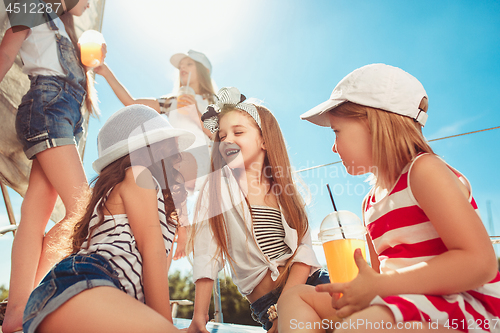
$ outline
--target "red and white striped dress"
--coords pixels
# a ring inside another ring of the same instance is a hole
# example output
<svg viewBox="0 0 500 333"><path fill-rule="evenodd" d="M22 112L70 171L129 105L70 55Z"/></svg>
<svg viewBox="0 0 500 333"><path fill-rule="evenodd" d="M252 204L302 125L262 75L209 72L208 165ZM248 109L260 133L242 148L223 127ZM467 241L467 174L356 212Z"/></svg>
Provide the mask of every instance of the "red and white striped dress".
<svg viewBox="0 0 500 333"><path fill-rule="evenodd" d="M420 262L424 262L447 251L446 247L434 227L418 204L412 193L409 182L411 167L420 154L404 169L395 185L388 195L375 203L373 188L365 199L365 222L380 262L380 272L385 272L410 266ZM383 299L378 296L370 303L374 305L385 305L391 310L397 322L414 321L424 321L456 329L463 332L500 332L500 273L490 282L476 289L456 294L438 296L432 295L420 295L412 294L387 297ZM472 191L469 181L457 171L449 167L468 188L470 194L469 201L479 215L478 208L472 196Z"/></svg>

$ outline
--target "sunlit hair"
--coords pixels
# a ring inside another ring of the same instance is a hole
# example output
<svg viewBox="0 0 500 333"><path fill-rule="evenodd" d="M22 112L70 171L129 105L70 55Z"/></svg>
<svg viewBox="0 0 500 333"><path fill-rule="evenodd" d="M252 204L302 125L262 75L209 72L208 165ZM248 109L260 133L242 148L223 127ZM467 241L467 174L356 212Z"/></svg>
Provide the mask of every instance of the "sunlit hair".
<svg viewBox="0 0 500 333"><path fill-rule="evenodd" d="M94 86L94 80L93 76L89 70L85 75L86 82L84 87L87 94L86 93L85 105L89 113L98 116L99 112L97 94L96 90ZM73 15L66 13L60 16L60 18L64 25L67 33L72 43L75 48L77 56L80 61L80 64L84 69L85 72L85 66L81 62L81 55L79 51L78 40L75 28Z"/></svg>
<svg viewBox="0 0 500 333"><path fill-rule="evenodd" d="M214 103L214 96L215 92L214 91L210 74L209 70L202 64L198 61L194 61L196 66L200 88L200 95L201 95L211 103Z"/></svg>
<svg viewBox="0 0 500 333"><path fill-rule="evenodd" d="M370 130L372 141L372 160L374 167L372 171L374 175L375 185L380 186L387 189L392 187L406 165L422 152L434 154L423 135L420 124L411 118L394 113L349 102L347 102L330 111L333 116L353 118L365 119ZM427 99L423 98L420 108L427 113Z"/></svg>
<svg viewBox="0 0 500 333"><path fill-rule="evenodd" d="M285 142L278 123L271 111L261 105L255 105L261 119L262 131L257 124L249 114L233 107L224 107L219 115L219 120L230 112L241 112L252 120L252 124L259 129L266 146L266 156L264 162L263 173L270 183L270 192L276 196L284 216L289 226L297 231L298 237L297 247L301 242L308 229L308 221L305 209L305 204L293 180L290 163ZM213 212L221 212L221 169L226 163L219 151L220 140L219 132L216 132L212 155L212 171L205 186L208 186L209 209ZM229 253L228 236L226 222L223 214L212 213L209 223L218 247L216 255L219 258L226 258L231 265L235 262ZM287 280L292 261L296 254L296 252L288 260L283 271L277 281L278 288L283 287ZM190 240L190 247L193 248L195 237L206 237L206 235L197 235L195 227L194 233ZM201 208L201 195L196 208ZM245 204L249 206L247 199Z"/></svg>
<svg viewBox="0 0 500 333"><path fill-rule="evenodd" d="M74 217L73 229L70 238L70 253L76 253L81 249L82 245L87 238L92 235L92 232L104 222L104 215L111 215L107 207L105 198L114 187L125 179L126 170L131 166L131 159L130 155L126 155L105 167L97 177L92 180L93 187L88 193L84 193L81 200L86 204L82 205L81 213ZM174 166L180 162L180 154L175 153L151 165L144 165L159 182L161 186L165 205L165 213L167 217L167 223L177 226L178 216L174 202L182 202L187 198L187 193L184 187L182 176ZM148 146L148 148L162 145L170 147L176 144L175 139L168 139ZM99 222L89 229L89 224L94 214L95 208L99 216ZM142 150L146 151L146 147L136 151L140 154Z"/></svg>

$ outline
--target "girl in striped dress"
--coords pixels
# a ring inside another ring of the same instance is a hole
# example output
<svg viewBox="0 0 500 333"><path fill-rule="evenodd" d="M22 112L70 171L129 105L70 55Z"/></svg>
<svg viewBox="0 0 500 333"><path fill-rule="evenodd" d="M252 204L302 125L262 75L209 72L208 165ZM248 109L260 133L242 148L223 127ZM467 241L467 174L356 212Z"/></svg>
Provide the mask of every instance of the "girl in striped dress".
<svg viewBox="0 0 500 333"><path fill-rule="evenodd" d="M315 322L321 324L307 332L320 332L330 328L336 331L386 331L402 330L424 332L500 332L500 276L494 251L473 199L471 186L465 177L434 154L422 134L421 129L427 118L427 94L418 80L401 69L381 64L373 64L357 69L341 81L334 90L330 99L301 116L318 125L331 127L336 135L333 151L339 154L348 172L354 176L372 172L374 185L363 202L364 221L368 230L367 239L372 264L370 269L357 249L354 257L360 273L353 281L319 286L314 290L306 288L295 289L284 295L278 306L280 320L279 325L283 332L299 332L298 323ZM336 316L344 321L328 320Z"/></svg>
<svg viewBox="0 0 500 333"><path fill-rule="evenodd" d="M184 130L172 128L168 121L151 108L141 105L135 105L122 109L110 117L99 132L98 139L99 158L93 164L94 169L99 173L84 212L76 219L70 240L70 255L54 266L31 295L24 312L23 332L177 332L172 323L169 301L167 258L175 232L177 216L181 213L176 207L180 207L187 195L176 167L180 159L179 151L188 148L194 141L194 135Z"/></svg>

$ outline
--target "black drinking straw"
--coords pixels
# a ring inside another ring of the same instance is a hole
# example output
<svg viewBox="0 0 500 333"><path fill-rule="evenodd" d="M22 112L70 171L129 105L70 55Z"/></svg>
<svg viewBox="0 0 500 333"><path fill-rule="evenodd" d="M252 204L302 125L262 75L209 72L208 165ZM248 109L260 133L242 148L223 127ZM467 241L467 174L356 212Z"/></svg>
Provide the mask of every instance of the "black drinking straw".
<svg viewBox="0 0 500 333"><path fill-rule="evenodd" d="M337 218L339 226L340 227L343 238L343 239L347 239L346 238L343 231L342 224L341 224L337 208L336 207L333 196L331 190L329 186L329 184L326 184L328 190L333 206L335 212L337 212Z"/></svg>

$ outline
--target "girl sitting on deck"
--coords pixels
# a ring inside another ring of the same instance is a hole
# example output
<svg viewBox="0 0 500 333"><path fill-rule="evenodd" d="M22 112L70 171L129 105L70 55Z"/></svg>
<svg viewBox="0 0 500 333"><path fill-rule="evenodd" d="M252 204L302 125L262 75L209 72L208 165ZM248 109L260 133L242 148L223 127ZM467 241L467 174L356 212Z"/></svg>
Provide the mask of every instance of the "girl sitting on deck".
<svg viewBox="0 0 500 333"><path fill-rule="evenodd" d="M193 278L196 286L195 307L189 332L207 332L205 327L213 284L226 261L230 264L233 280L241 294L250 301L254 319L260 322L266 330L276 331L277 327L273 310L281 292L295 285L307 283L313 285L329 282L328 275L320 267L312 247L304 203L293 181L286 146L277 121L266 107L244 102L245 98L236 88L221 88L216 104L210 106L202 118L205 126L215 133L212 155L212 172L201 191L195 215L194 232L192 239L194 267Z"/></svg>
<svg viewBox="0 0 500 333"><path fill-rule="evenodd" d="M137 105L123 108L108 119L98 134L98 146L99 158L92 164L98 174L87 206L75 225L71 239L71 255L55 265L30 296L24 314L23 328L25 333L47 332L177 332L172 323L169 300L167 257L170 251L176 227L176 220L180 212L175 210L176 204L185 200L187 194L182 184L182 178L176 168L180 158L179 152L190 146L194 141L194 135L188 131L172 128L166 119L147 106Z"/></svg>
<svg viewBox="0 0 500 333"><path fill-rule="evenodd" d="M357 69L344 78L333 91L331 99L305 113L302 118L321 126L331 127L336 135L333 151L339 154L348 172L353 175L373 173L374 185L363 202L363 210L372 267L367 266L358 249L354 256L360 273L352 282L328 284L314 288L303 287L294 289L283 295L278 306L280 332L323 332L328 328L341 332L356 330L367 332L405 330L419 332L500 332L500 276L494 251L472 195L471 185L462 174L435 155L421 132L427 118L427 95L421 83L414 77L398 68L382 64L373 64ZM345 321L335 323L327 319L339 316ZM302 329L298 329L296 323L302 323Z"/></svg>

